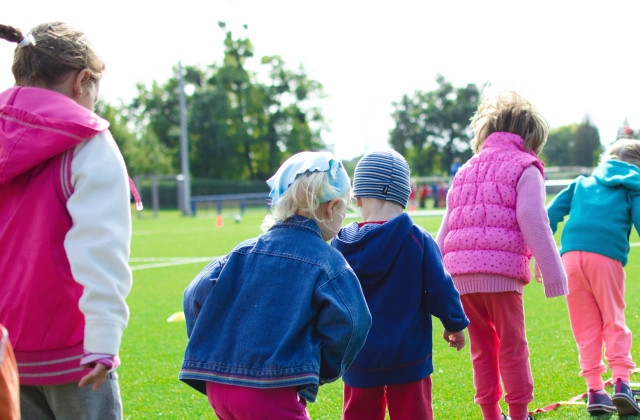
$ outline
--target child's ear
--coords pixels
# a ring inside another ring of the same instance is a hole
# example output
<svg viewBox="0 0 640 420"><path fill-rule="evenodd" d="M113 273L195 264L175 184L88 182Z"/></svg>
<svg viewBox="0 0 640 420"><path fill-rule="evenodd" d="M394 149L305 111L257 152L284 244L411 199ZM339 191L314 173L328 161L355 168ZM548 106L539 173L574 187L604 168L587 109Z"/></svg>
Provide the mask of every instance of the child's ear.
<svg viewBox="0 0 640 420"><path fill-rule="evenodd" d="M326 203L326 214L329 219L332 220L333 218L334 213L336 204L340 201L342 201L338 198L335 198Z"/></svg>
<svg viewBox="0 0 640 420"><path fill-rule="evenodd" d="M361 197L356 197L355 202L356 202L356 206L358 207L362 207L362 201Z"/></svg>
<svg viewBox="0 0 640 420"><path fill-rule="evenodd" d="M91 75L90 71L87 69L83 69L78 72L73 81L73 85L74 95L81 95L86 87L87 83L90 79Z"/></svg>

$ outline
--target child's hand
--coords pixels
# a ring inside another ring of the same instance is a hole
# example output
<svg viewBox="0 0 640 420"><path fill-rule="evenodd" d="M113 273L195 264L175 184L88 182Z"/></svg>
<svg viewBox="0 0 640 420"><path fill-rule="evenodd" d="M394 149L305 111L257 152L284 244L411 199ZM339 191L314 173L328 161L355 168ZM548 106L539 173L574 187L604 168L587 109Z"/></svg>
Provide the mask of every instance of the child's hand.
<svg viewBox="0 0 640 420"><path fill-rule="evenodd" d="M109 369L103 365L99 363L95 363L95 366L92 368L87 365L84 366L91 369L91 371L82 377L80 381L78 386L81 387L87 386L93 384L93 391L98 390L107 377L109 373Z"/></svg>
<svg viewBox="0 0 640 420"><path fill-rule="evenodd" d="M455 347L459 351L464 347L465 343L465 335L464 330L457 332L450 332L445 329L443 335L444 340L448 342L450 347Z"/></svg>
<svg viewBox="0 0 640 420"><path fill-rule="evenodd" d="M534 260L534 277L537 282L541 284L543 283L543 279L542 274L539 267L537 263L538 262Z"/></svg>

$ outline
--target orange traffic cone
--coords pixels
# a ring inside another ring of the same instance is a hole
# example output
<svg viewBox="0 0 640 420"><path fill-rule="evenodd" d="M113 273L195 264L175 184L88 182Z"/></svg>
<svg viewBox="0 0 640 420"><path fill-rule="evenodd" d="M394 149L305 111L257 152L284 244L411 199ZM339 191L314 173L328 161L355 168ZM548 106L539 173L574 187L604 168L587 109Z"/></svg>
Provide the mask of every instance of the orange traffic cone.
<svg viewBox="0 0 640 420"><path fill-rule="evenodd" d="M415 205L411 204L413 205L410 205L410 207L409 211L411 212L415 212Z"/></svg>
<svg viewBox="0 0 640 420"><path fill-rule="evenodd" d="M219 214L216 219L216 226L219 227L223 227L223 220L222 215Z"/></svg>

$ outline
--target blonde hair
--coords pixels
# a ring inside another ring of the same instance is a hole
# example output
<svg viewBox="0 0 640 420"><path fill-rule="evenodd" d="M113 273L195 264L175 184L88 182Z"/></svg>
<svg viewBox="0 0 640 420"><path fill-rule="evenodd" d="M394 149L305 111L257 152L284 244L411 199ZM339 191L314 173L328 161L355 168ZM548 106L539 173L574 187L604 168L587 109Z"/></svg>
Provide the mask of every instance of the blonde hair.
<svg viewBox="0 0 640 420"><path fill-rule="evenodd" d="M514 91L504 91L495 96L483 99L472 119L470 126L475 135L471 143L472 150L477 154L481 152L485 139L491 134L497 132L509 132L518 135L524 139L524 149L528 152L532 150L538 155L546 142L550 128L549 124L543 116L537 112L533 105Z"/></svg>
<svg viewBox="0 0 640 420"><path fill-rule="evenodd" d="M640 168L640 140L636 139L620 139L611 144L605 153L601 157L600 161L604 162L608 160L616 160L628 163Z"/></svg>
<svg viewBox="0 0 640 420"><path fill-rule="evenodd" d="M276 202L271 204L271 213L265 217L261 226L263 231L268 230L271 226L277 222L286 220L298 212L302 212L308 214L319 224L325 224L330 221L317 217L317 211L321 205L319 197L325 195L328 191L332 196L337 193L336 188L331 185L329 181L329 176L327 172L316 171L305 173L297 176L295 180ZM334 211L346 211L352 199L352 190L350 186L342 195L335 197L340 199L341 204Z"/></svg>
<svg viewBox="0 0 640 420"><path fill-rule="evenodd" d="M59 22L48 22L36 26L29 33L35 42L24 46L19 46L15 49L12 70L17 86L24 86L48 87L59 83L70 72L88 69L90 73L90 82L95 86L102 76L105 67L104 63L87 39L85 34L65 23ZM19 44L26 37L19 29L6 25L0 25L0 38Z"/></svg>

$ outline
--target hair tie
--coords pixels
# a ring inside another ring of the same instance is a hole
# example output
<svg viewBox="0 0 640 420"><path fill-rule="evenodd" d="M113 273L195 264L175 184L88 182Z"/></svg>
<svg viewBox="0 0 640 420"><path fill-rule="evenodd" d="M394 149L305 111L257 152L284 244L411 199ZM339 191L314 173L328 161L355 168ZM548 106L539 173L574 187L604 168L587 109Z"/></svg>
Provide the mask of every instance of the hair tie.
<svg viewBox="0 0 640 420"><path fill-rule="evenodd" d="M32 33L28 33L18 44L18 47L25 47L29 45L31 45L35 46L35 40Z"/></svg>

